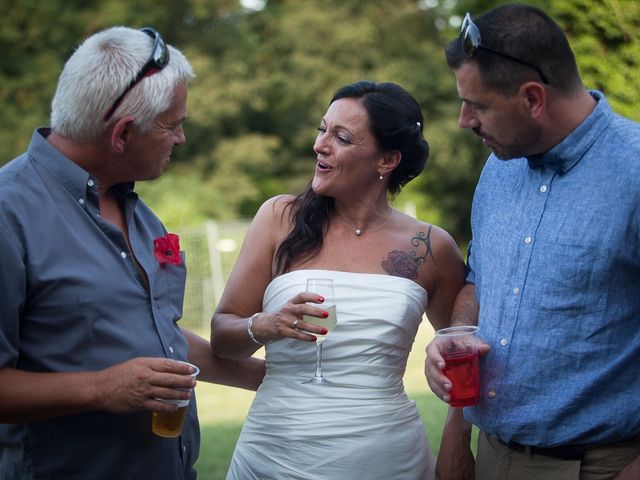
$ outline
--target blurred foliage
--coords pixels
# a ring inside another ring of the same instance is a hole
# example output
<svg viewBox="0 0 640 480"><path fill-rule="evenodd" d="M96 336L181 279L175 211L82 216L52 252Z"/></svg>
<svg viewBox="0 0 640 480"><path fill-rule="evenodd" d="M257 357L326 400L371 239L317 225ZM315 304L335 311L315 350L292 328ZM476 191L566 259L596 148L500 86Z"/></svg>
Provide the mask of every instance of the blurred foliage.
<svg viewBox="0 0 640 480"><path fill-rule="evenodd" d="M225 219L252 216L262 201L275 194L300 191L312 175L314 160L312 148L317 126L334 91L341 85L362 79L398 82L419 99L426 118L425 134L432 148L426 172L407 186L396 202L400 208L407 201L416 206L418 217L446 227L462 245L468 238L468 216L473 189L487 153L470 134L457 128L458 101L453 78L444 61L443 47L456 35L462 14L467 10L477 15L501 2L486 0L327 0L320 1L270 0L260 9L245 8L236 0L48 0L0 0L0 102L0 164L24 151L34 127L48 124L49 106L62 65L75 46L90 33L114 25L153 26L188 56L198 74L190 88L187 144L177 149L170 166L160 180L138 184L138 191L170 226L194 223L208 218ZM586 86L604 91L615 109L637 121L640 117L640 13L638 0L540 0L529 2L541 7L559 21L571 39Z"/></svg>

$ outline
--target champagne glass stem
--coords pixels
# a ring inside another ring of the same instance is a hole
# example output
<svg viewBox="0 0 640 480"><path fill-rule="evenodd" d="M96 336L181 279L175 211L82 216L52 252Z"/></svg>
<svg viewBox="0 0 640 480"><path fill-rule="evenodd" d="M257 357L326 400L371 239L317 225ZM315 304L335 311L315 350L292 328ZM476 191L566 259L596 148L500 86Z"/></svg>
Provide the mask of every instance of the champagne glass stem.
<svg viewBox="0 0 640 480"><path fill-rule="evenodd" d="M316 360L316 368L315 377L317 378L321 378L323 377L322 372L322 354L323 342L316 342L317 357Z"/></svg>

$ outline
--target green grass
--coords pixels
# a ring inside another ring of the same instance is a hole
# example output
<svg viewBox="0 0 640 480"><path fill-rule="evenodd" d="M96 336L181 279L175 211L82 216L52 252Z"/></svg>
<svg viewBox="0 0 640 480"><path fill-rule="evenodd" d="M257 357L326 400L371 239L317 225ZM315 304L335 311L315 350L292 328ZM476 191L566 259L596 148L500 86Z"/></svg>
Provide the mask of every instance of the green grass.
<svg viewBox="0 0 640 480"><path fill-rule="evenodd" d="M200 454L196 466L199 480L219 480L224 479L234 447L254 396L254 392L200 382L196 388L202 440ZM424 321L420 328L410 356L404 378L405 386L410 397L416 402L428 435L431 447L436 455L439 448L442 429L448 406L433 395L429 389L423 374L424 348L433 335L433 329Z"/></svg>

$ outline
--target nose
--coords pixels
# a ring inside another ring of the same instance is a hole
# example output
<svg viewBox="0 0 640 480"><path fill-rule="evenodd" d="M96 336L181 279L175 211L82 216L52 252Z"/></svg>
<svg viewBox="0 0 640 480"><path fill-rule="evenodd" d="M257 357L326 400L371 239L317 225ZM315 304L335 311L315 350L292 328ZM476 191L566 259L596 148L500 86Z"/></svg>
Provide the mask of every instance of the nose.
<svg viewBox="0 0 640 480"><path fill-rule="evenodd" d="M472 108L463 102L461 108L459 116L459 126L464 129L471 129L479 127L479 121L475 116Z"/></svg>
<svg viewBox="0 0 640 480"><path fill-rule="evenodd" d="M174 131L174 145L181 145L185 143L186 141L186 136L185 134L182 126L178 126Z"/></svg>
<svg viewBox="0 0 640 480"><path fill-rule="evenodd" d="M313 149L315 153L321 153L326 152L327 148L326 136L326 132L319 132L315 140L314 144Z"/></svg>

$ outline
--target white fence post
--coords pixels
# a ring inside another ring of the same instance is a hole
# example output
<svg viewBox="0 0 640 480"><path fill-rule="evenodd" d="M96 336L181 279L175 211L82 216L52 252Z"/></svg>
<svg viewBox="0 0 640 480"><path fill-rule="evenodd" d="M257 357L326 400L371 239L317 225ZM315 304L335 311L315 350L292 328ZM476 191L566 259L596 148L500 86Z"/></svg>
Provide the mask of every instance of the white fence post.
<svg viewBox="0 0 640 480"><path fill-rule="evenodd" d="M222 266L222 259L216 244L219 238L219 228L217 222L213 221L207 221L205 225L211 273L211 279L214 297L214 304L216 305L221 297L224 289L225 281ZM208 307L212 308L213 306Z"/></svg>

